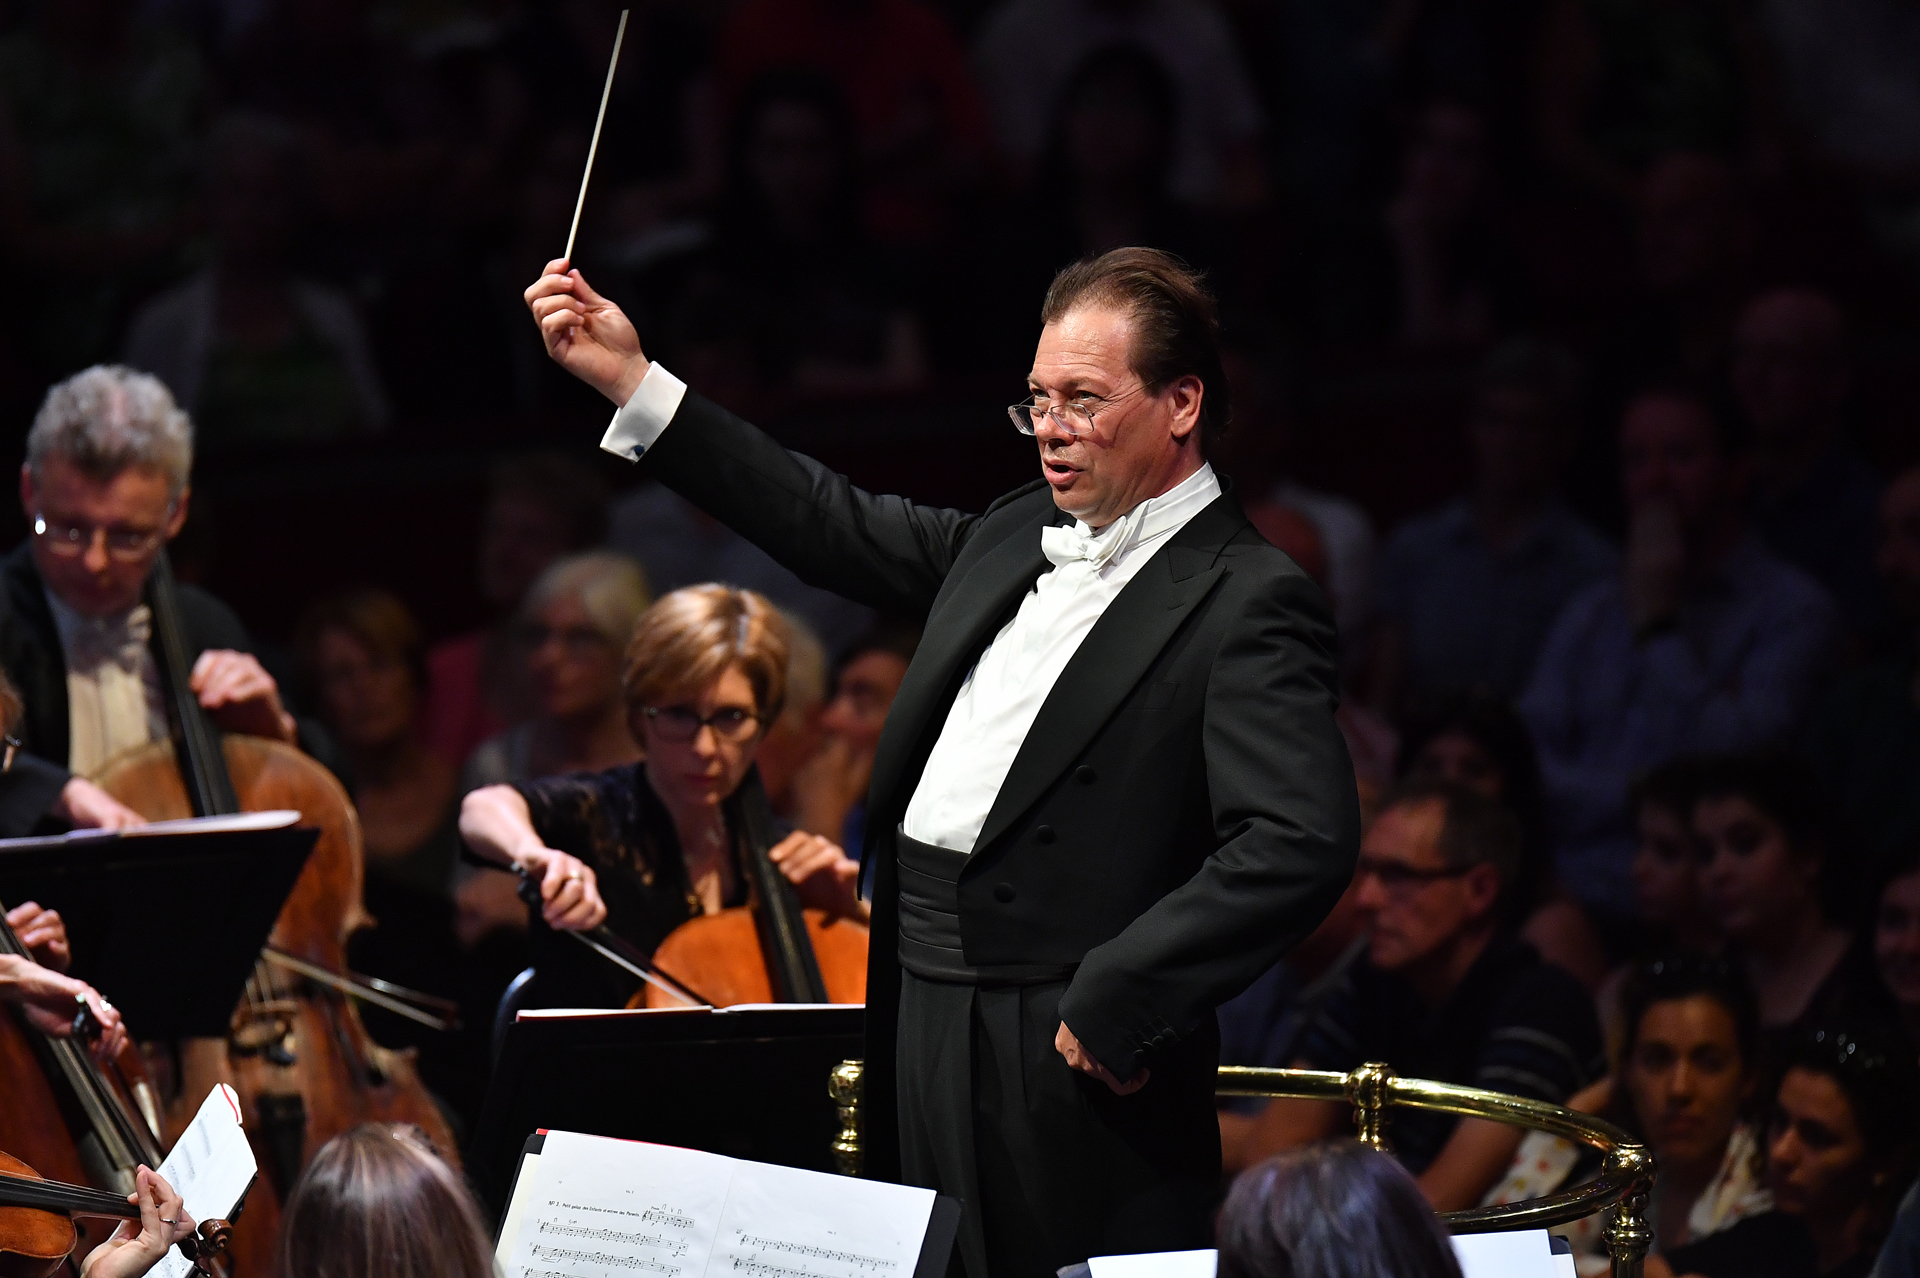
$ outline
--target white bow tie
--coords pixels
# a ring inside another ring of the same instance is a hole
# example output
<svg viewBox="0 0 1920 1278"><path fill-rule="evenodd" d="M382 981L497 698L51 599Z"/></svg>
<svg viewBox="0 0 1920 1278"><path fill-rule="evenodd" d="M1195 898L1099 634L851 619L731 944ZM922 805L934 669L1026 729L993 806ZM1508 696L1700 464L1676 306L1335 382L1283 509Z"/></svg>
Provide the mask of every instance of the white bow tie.
<svg viewBox="0 0 1920 1278"><path fill-rule="evenodd" d="M1077 522L1068 526L1048 526L1041 530L1041 548L1047 559L1058 568L1082 561L1090 562L1097 571L1112 559L1126 539L1126 527L1116 525L1103 530L1107 535L1101 536Z"/></svg>
<svg viewBox="0 0 1920 1278"><path fill-rule="evenodd" d="M129 673L137 673L151 637L151 611L145 604L135 607L119 619L80 618L71 635L76 665L89 669L108 664L117 665Z"/></svg>

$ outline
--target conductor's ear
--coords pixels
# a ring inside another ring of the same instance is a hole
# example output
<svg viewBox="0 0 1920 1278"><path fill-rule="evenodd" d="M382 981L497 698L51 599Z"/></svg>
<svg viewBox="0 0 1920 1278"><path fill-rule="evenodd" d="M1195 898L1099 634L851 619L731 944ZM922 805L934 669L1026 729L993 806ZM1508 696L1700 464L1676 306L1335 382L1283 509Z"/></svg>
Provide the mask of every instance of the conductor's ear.
<svg viewBox="0 0 1920 1278"><path fill-rule="evenodd" d="M1204 383L1198 376L1189 374L1176 379L1163 390L1171 411L1170 433L1175 440L1184 443L1198 430L1205 391Z"/></svg>

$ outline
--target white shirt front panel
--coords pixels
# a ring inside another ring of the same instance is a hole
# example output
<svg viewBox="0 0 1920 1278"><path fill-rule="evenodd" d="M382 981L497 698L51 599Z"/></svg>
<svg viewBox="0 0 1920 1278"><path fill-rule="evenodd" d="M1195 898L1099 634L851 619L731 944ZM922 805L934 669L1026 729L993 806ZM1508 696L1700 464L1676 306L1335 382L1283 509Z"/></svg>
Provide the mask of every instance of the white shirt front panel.
<svg viewBox="0 0 1920 1278"><path fill-rule="evenodd" d="M70 751L67 766L75 775L88 776L115 753L165 737L168 732L164 695L149 644L151 625L150 611L144 604L112 617L94 618L78 614L49 592L47 596L63 649L69 705Z"/></svg>
<svg viewBox="0 0 1920 1278"><path fill-rule="evenodd" d="M978 660L955 699L907 808L902 830L914 840L970 854L1018 752L1059 675L1109 605L1170 537L1222 493L1212 467L1205 465L1164 495L1150 499L1097 533L1083 523L1043 530L1043 546L1056 566L1044 574Z"/></svg>

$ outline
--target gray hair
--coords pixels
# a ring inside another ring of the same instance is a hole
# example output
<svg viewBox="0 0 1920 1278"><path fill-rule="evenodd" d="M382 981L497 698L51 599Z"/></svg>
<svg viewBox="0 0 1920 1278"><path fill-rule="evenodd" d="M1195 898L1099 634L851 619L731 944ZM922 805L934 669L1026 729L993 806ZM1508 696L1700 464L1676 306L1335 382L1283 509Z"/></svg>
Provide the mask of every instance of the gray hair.
<svg viewBox="0 0 1920 1278"><path fill-rule="evenodd" d="M48 458L60 457L93 479L109 479L131 468L151 468L166 476L171 497L179 497L189 484L193 451L193 427L162 380L121 365L95 365L51 387L36 416L27 441L27 463L36 483L40 482Z"/></svg>
<svg viewBox="0 0 1920 1278"><path fill-rule="evenodd" d="M598 550L562 557L545 568L528 591L521 612L526 617L561 599L577 599L595 628L618 648L624 649L639 617L651 602L651 591L643 568L631 557L612 551Z"/></svg>

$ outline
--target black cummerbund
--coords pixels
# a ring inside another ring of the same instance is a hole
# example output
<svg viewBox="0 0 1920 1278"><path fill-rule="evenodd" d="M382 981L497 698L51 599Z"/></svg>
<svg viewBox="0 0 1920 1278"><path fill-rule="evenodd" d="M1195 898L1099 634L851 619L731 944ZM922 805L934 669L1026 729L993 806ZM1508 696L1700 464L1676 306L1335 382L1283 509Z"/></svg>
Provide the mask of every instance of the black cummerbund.
<svg viewBox="0 0 1920 1278"><path fill-rule="evenodd" d="M979 967L968 964L964 954L958 916L958 881L969 855L917 841L897 832L897 863L899 886L899 956L903 969L921 979L946 983L1039 985L1069 980L1077 964L1014 964Z"/></svg>
<svg viewBox="0 0 1920 1278"><path fill-rule="evenodd" d="M897 835L900 921L899 956L904 969L923 979L952 983L974 983L977 975L964 959L958 915L958 879L968 860L967 854L913 840L902 832Z"/></svg>

